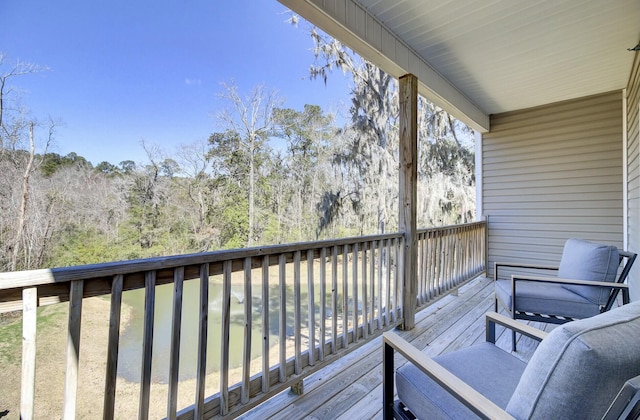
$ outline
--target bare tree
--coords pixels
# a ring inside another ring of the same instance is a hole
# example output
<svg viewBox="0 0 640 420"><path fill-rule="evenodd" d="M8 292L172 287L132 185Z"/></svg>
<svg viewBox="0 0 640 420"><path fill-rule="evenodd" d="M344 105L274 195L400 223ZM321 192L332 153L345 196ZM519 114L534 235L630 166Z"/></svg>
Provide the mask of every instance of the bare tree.
<svg viewBox="0 0 640 420"><path fill-rule="evenodd" d="M262 86L258 86L246 97L241 96L236 85L232 84L223 84L224 90L219 96L228 102L229 106L219 116L220 121L224 124L226 130L237 133L238 142L237 146L248 158L248 233L247 246L253 246L256 234L256 179L258 171L257 164L257 156L264 151L268 138L272 131L274 123L273 116L273 111L281 102L274 91L268 91Z"/></svg>
<svg viewBox="0 0 640 420"><path fill-rule="evenodd" d="M51 118L45 126L45 133L42 147L36 147L36 129L42 126L37 121L29 116L27 111L20 104L16 89L10 82L17 77L37 73L47 68L18 60L5 71L4 67L8 64L6 54L0 52L0 159L5 167L12 166L13 170L4 173L13 177L5 177L1 187L0 195L13 198L18 204L9 215L10 219L3 222L3 230L8 229L11 233L3 233L6 239L3 244L6 266L10 271L22 268L30 268L34 261L33 254L43 254L34 249L34 241L29 239L30 209L32 176L42 163L42 159L53 139L56 123Z"/></svg>
<svg viewBox="0 0 640 420"><path fill-rule="evenodd" d="M209 251L213 246L217 235L213 228L208 222L208 216L213 204L216 200L219 193L212 185L211 173L213 169L214 161L209 157L208 142L204 140L183 145L179 148L176 155L184 177L180 179L179 185L185 192L188 198L187 207L183 213L189 220L195 244L201 251ZM192 205L188 206L189 201ZM194 213L193 205L196 211Z"/></svg>
<svg viewBox="0 0 640 420"><path fill-rule="evenodd" d="M24 111L19 105L19 100L13 96L16 90L9 82L13 79L22 76L36 73L49 69L45 67L17 60L14 65L10 66L8 70L0 72L0 152L8 147L7 142L9 142L13 148L19 136L19 132L27 126L23 120ZM7 57L6 53L0 52L0 69L3 69L7 64ZM11 113L17 114L12 118Z"/></svg>

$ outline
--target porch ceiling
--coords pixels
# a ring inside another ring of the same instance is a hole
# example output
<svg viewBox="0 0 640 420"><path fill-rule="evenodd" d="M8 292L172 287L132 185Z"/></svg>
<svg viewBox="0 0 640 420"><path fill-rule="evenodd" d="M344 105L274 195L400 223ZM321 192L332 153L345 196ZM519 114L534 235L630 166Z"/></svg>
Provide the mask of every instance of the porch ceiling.
<svg viewBox="0 0 640 420"><path fill-rule="evenodd" d="M635 53L626 51L640 41L640 2L636 0L552 0L546 1L502 0L482 1L448 0L279 0L285 5L348 45L396 77L407 71L416 74L421 80L421 93L466 122L483 131L488 129L488 115L626 88Z"/></svg>

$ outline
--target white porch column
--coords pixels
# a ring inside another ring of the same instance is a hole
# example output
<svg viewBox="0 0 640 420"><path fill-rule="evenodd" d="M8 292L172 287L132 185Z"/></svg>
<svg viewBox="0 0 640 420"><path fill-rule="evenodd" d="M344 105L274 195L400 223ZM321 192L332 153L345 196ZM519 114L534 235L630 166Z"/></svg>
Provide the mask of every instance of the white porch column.
<svg viewBox="0 0 640 420"><path fill-rule="evenodd" d="M399 228L404 234L405 241L404 245L403 300L403 330L413 329L415 325L415 313L417 298L417 271L416 267L417 259L416 207L417 199L417 162L418 158L417 139L417 103L418 81L415 75L407 74L399 78L399 160L400 164L399 173Z"/></svg>

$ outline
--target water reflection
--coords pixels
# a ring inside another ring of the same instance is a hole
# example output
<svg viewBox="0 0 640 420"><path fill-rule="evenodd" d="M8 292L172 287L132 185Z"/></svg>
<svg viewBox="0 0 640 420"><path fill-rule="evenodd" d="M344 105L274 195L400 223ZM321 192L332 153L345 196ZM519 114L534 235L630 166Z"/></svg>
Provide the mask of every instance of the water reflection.
<svg viewBox="0 0 640 420"><path fill-rule="evenodd" d="M141 372L143 326L144 320L144 288L123 293L123 303L132 307L133 311L131 321L122 329L118 365L118 375L132 382L139 382ZM167 383L169 372L171 330L172 326L173 283L156 287L152 371L152 382ZM194 378L196 374L197 359L199 314L199 280L184 281L179 380ZM219 370L222 317L222 282L210 281L209 288L209 321L207 353L207 373ZM244 290L242 285L232 286L231 297L230 356L230 368L241 366L244 343ZM252 358L260 356L262 343L261 318L261 300L254 297L252 301L253 324L252 339ZM277 324L272 325L270 343L277 344Z"/></svg>

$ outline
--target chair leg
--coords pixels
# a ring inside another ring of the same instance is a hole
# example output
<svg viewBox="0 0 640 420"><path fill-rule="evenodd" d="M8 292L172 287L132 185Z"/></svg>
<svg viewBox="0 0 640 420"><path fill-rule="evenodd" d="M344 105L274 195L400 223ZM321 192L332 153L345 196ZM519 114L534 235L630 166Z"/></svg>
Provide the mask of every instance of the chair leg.
<svg viewBox="0 0 640 420"><path fill-rule="evenodd" d="M395 378L394 359L394 348L385 342L383 350L383 420L394 420L394 382Z"/></svg>
<svg viewBox="0 0 640 420"><path fill-rule="evenodd" d="M629 290L627 289L623 289L622 292L623 301L623 305L630 303L630 297Z"/></svg>
<svg viewBox="0 0 640 420"><path fill-rule="evenodd" d="M512 335L512 351L515 352L517 351L516 344L516 332L513 330L511 331ZM516 313L514 309L511 314L513 320L517 319L516 318Z"/></svg>
<svg viewBox="0 0 640 420"><path fill-rule="evenodd" d="M512 331L512 350L513 352L517 351L516 346L516 335L515 331ZM494 300L494 306L495 312L498 312L498 300L496 297ZM514 314L511 314L513 320L515 318ZM509 312L511 312L507 310L509 309L506 310Z"/></svg>

